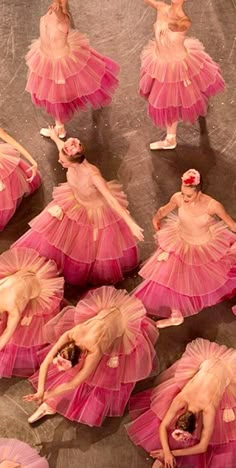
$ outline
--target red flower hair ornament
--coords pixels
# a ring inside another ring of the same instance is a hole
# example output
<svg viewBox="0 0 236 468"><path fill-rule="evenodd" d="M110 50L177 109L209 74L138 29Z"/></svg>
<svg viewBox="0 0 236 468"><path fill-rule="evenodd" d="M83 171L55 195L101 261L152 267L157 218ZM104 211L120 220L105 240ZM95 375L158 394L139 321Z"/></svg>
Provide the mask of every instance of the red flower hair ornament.
<svg viewBox="0 0 236 468"><path fill-rule="evenodd" d="M187 186L196 186L200 184L201 177L199 172L198 171L194 169L190 169L183 174L181 178L182 179L182 183Z"/></svg>

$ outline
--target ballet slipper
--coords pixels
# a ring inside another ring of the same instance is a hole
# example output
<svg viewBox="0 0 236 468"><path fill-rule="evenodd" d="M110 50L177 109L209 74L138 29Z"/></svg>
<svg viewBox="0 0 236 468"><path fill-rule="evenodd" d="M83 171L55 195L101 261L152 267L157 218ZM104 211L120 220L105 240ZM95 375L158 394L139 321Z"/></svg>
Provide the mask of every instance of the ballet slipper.
<svg viewBox="0 0 236 468"><path fill-rule="evenodd" d="M153 150L168 150L175 149L177 145L176 139L176 135L174 134L167 134L166 138L164 140L151 143L150 145L150 149Z"/></svg>
<svg viewBox="0 0 236 468"><path fill-rule="evenodd" d="M63 219L64 215L63 211L59 205L54 205L48 209L48 213L53 217L57 218L60 222Z"/></svg>
<svg viewBox="0 0 236 468"><path fill-rule="evenodd" d="M4 460L4 461L0 463L0 468L23 468L23 465L20 464L16 462L8 460Z"/></svg>
<svg viewBox="0 0 236 468"><path fill-rule="evenodd" d="M183 323L184 319L180 312L177 310L173 310L172 313L171 317L170 317L167 319L163 319L156 322L156 327L159 328L164 328L170 326L177 326Z"/></svg>
<svg viewBox="0 0 236 468"><path fill-rule="evenodd" d="M47 415L52 415L56 413L56 411L51 408L44 402L39 407L28 419L28 422L31 424L37 421L43 417Z"/></svg>
<svg viewBox="0 0 236 468"><path fill-rule="evenodd" d="M56 124L55 128L57 132L58 137L62 139L64 139L66 136L66 131L63 125L61 126L57 126ZM51 133L49 128L44 128L43 126L40 131L40 135L46 137L50 137L50 135Z"/></svg>

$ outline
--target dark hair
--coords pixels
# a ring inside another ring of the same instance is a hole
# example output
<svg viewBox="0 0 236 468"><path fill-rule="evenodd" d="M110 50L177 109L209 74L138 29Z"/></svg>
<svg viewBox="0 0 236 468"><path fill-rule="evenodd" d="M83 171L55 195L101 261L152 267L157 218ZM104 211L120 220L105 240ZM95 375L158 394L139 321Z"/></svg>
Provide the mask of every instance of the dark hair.
<svg viewBox="0 0 236 468"><path fill-rule="evenodd" d="M72 342L73 343L69 343L65 346L59 351L59 355L65 359L71 362L72 366L72 367L76 365L78 363L81 352L81 349Z"/></svg>
<svg viewBox="0 0 236 468"><path fill-rule="evenodd" d="M186 411L185 413L180 416L179 417L176 422L175 425L176 429L180 429L184 431L186 431L192 434L194 431L196 427L196 418L195 414L190 411Z"/></svg>
<svg viewBox="0 0 236 468"><path fill-rule="evenodd" d="M84 151L84 147L82 145L82 151L77 153L75 156L70 156L65 152L63 148L62 149L61 151L66 158L67 158L69 162L81 164L85 159Z"/></svg>

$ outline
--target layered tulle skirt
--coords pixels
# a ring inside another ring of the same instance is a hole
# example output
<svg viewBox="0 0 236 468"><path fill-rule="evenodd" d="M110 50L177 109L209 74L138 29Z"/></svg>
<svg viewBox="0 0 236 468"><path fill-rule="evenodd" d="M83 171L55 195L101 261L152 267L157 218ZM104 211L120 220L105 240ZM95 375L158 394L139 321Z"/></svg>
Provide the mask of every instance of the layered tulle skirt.
<svg viewBox="0 0 236 468"><path fill-rule="evenodd" d="M1 464L9 462L9 468L11 467L34 468L50 468L46 459L39 456L38 452L27 444L17 439L0 438L0 466L6 466ZM11 461L12 465L10 465Z"/></svg>
<svg viewBox="0 0 236 468"><path fill-rule="evenodd" d="M145 279L134 291L135 296L143 301L148 313L162 317L169 317L173 309L179 310L184 317L198 313L202 309L216 304L225 299L235 295L236 291L236 235L229 231L222 222L216 222L209 226L209 240L202 244L197 245L186 242L181 236L178 216L173 214L169 216L164 226L156 235L158 247L156 251L147 261L138 273Z"/></svg>
<svg viewBox="0 0 236 468"><path fill-rule="evenodd" d="M130 271L138 265L138 253L136 241L128 226L113 209L109 206L105 200L95 207L87 207L79 203L67 182L54 189L52 202L45 208L43 212L30 223L31 230L18 240L14 245L33 247L42 255L55 261L67 281L73 284L83 285L87 283L97 284L114 283L122 279L124 273ZM127 207L127 199L119 184L113 181L108 183L109 189L123 207ZM60 210L61 216L57 217L55 208Z"/></svg>
<svg viewBox="0 0 236 468"><path fill-rule="evenodd" d="M46 343L43 331L43 327L53 316L59 312L63 295L64 279L58 276L58 271L55 263L39 256L37 252L28 248L15 248L0 255L0 280L17 272L30 272L35 274L38 280L40 288L40 294L34 299L30 300L23 313L21 320L9 342L0 352L0 377L10 377L13 375L23 377L27 377L37 370L39 363L37 353ZM0 326L0 336L5 329L7 322L7 312L1 317ZM11 295L11 290L8 294Z"/></svg>
<svg viewBox="0 0 236 468"><path fill-rule="evenodd" d="M226 376L225 366L229 367L229 385L224 381L219 383L224 390L216 411L214 428L207 451L203 454L181 457L176 457L177 467L186 468L221 468L225 466L233 468L235 464L236 444L236 382L235 378L236 362L236 350L199 338L187 345L185 353L177 362L159 376L159 384L154 389L143 392L132 397L130 405L130 414L133 421L127 425L127 433L135 445L141 446L148 452L162 448L159 433L159 428L162 421L173 400L196 373L204 362L213 359L222 363L222 376ZM200 439L202 428L201 420L199 420L196 430L193 434L193 438L184 442L174 440L171 433L175 428L174 420L168 430L168 438L171 450L195 445Z"/></svg>
<svg viewBox="0 0 236 468"><path fill-rule="evenodd" d="M31 95L32 100L35 105L44 108L54 119L64 123L72 117L75 111L83 110L90 106L95 109L111 104L111 97L118 85L118 81L117 77L119 70L119 65L111 59L100 54L90 47L87 37L75 30L71 30L68 35L68 43L67 52L58 58L53 57L49 54L45 53L40 46L40 39L33 42L29 51L26 57L26 62L29 68L29 74L26 89Z"/></svg>
<svg viewBox="0 0 236 468"><path fill-rule="evenodd" d="M104 286L89 292L75 307L67 307L45 327L45 334L48 340L56 340L63 333L76 325L94 317L102 310L115 307L120 310L125 328L123 335L116 339L111 346L104 354L96 369L86 380L74 390L69 392L64 395L49 399L46 402L49 406L70 420L80 422L92 426L100 426L106 416L122 416L129 398L136 382L149 376L155 365L156 356L154 345L158 337L158 333L153 322L147 318L145 309L139 300L129 296L125 290L117 290L111 286ZM59 372L55 365L50 366L46 385L47 391L71 380L80 371L80 363L67 372ZM37 388L38 372L30 379L32 383ZM45 349L39 356L45 357Z"/></svg>
<svg viewBox="0 0 236 468"><path fill-rule="evenodd" d="M213 96L219 92L224 90L225 85L219 67L204 50L203 46L198 40L191 38L186 38L183 45L186 49L186 54L184 58L179 59L174 57L174 50L171 50L172 59L170 60L168 46L166 49L166 54L159 55L156 42L151 40L144 50L141 56L141 68L140 95L148 100L148 114L151 118L154 124L159 127L165 127L179 121L194 123L198 117L206 115L209 97Z"/></svg>
<svg viewBox="0 0 236 468"><path fill-rule="evenodd" d="M0 143L0 230L1 232L14 214L23 197L31 194L38 188L41 182L39 171L30 183L28 179L31 177L30 167L32 167L21 159L19 153L10 144Z"/></svg>

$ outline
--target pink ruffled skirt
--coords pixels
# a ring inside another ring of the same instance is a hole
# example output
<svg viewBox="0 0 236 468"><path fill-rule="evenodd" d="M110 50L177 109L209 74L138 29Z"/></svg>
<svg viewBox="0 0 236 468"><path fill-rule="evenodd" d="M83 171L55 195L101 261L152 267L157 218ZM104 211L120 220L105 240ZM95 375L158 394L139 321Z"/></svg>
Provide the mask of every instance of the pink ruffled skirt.
<svg viewBox="0 0 236 468"><path fill-rule="evenodd" d="M23 197L31 194L40 186L41 182L40 172L38 172L31 182L27 181L30 177L30 165L20 158L18 151L8 144L2 143L0 145L0 232L4 229L6 225L13 216Z"/></svg>
<svg viewBox="0 0 236 468"><path fill-rule="evenodd" d="M18 466L24 468L49 468L49 465L46 459L41 457L36 450L31 447L27 444L19 440L15 439L0 438L0 467L3 467L2 463L7 462L11 462L13 466Z"/></svg>
<svg viewBox="0 0 236 468"><path fill-rule="evenodd" d="M52 202L45 208L43 212L30 223L31 229L13 245L20 246L25 246L34 248L42 255L55 261L69 283L81 285L88 283L94 284L115 283L123 279L123 274L135 268L138 263L138 253L136 241L128 226L113 209L109 207L105 200L103 204L94 208L88 208L80 204L76 199L68 183L65 183L54 189ZM123 207L127 207L127 199L119 184L113 181L108 183L110 190ZM52 209L55 205L60 207L64 214L63 219L59 220L51 215L48 210Z"/></svg>
<svg viewBox="0 0 236 468"><path fill-rule="evenodd" d="M65 308L61 313L45 326L44 331L48 341L57 339L67 330L95 316L102 310L115 307L121 311L125 325L125 331L121 337L116 340L98 364L97 368L86 380L74 390L63 395L47 400L47 404L56 411L71 420L86 424L90 426L100 426L106 416L115 417L123 414L131 393L137 381L147 378L154 368L156 361L156 355L154 345L158 337L158 332L153 322L146 317L146 312L141 301L128 295L125 290L117 290L111 286L104 286L89 292L77 305L76 308L70 307ZM50 366L46 385L47 391L69 381L80 371L80 363L67 372L59 372L55 365ZM35 388L37 387L38 379L38 372L29 379ZM41 362L45 356L45 349L39 355ZM110 367L109 363L111 359L115 360L114 366Z"/></svg>
<svg viewBox="0 0 236 468"><path fill-rule="evenodd" d="M111 104L111 97L118 85L118 81L117 76L119 72L119 65L111 59L100 54L90 47L87 37L76 30L71 30L68 36L68 53L62 57L54 58L44 53L40 46L40 39L33 42L29 51L26 57L26 62L29 68L29 74L26 89L31 95L32 100L35 105L39 107L43 107L54 119L63 123L71 119L71 118L76 111L84 110L90 105L94 110Z"/></svg>
<svg viewBox="0 0 236 468"><path fill-rule="evenodd" d="M133 421L126 426L127 431L129 436L135 445L141 446L148 452L162 448L159 434L159 428L162 421L173 400L199 369L202 364L205 360L213 359L222 360L222 367L224 364L230 364L230 368L235 376L236 356L236 350L219 345L200 338L198 338L187 346L186 350L182 357L174 364L160 375L158 387L133 396L130 403L130 414ZM228 468L234 468L235 464L236 446L236 419L230 422L223 421L223 414L224 410L230 411L236 413L236 385L233 379L230 384L226 389L223 394L216 412L214 430L206 453L202 454L182 457L176 457L177 468L221 468L225 466ZM194 437L188 441L183 442L177 441L172 437L171 433L175 428L175 420L168 431L168 438L171 450L195 445L199 441L202 429L202 425L199 423L194 433Z"/></svg>
<svg viewBox="0 0 236 468"><path fill-rule="evenodd" d="M21 320L8 344L0 351L0 377L6 377L10 378L12 375L22 377L28 377L38 369L39 363L37 352L48 343L45 339L43 332L43 327L53 316L59 312L61 302L63 298L63 292L64 282L63 278L59 277L56 265L53 261L49 261L39 256L37 252L28 248L15 248L0 255L0 280L21 270L35 273L39 282L40 288L40 292L39 296L29 302L24 311ZM0 336L5 329L7 322L7 314L4 314L0 323Z"/></svg>
<svg viewBox="0 0 236 468"><path fill-rule="evenodd" d="M170 215L164 226L157 234L158 247L156 251L144 265L139 274L145 280L134 290L134 295L142 300L149 314L164 317L170 317L172 309L177 309L185 317L198 313L202 309L216 304L223 300L236 294L236 235L229 231L222 222L216 222L210 226L211 238L208 242L199 245L189 244L181 238L178 219L177 215Z"/></svg>
<svg viewBox="0 0 236 468"><path fill-rule="evenodd" d="M209 98L225 90L225 84L219 67L204 50L203 45L197 40L192 38L188 38L183 42L186 49L186 56L182 59L169 61L169 49L166 50L166 60L159 57L155 41L150 41L144 50L141 56L141 77L139 93L143 97L148 100L148 114L152 120L155 126L160 127L170 126L175 122L181 121L194 123L199 116L205 116L207 112L208 102Z"/></svg>

